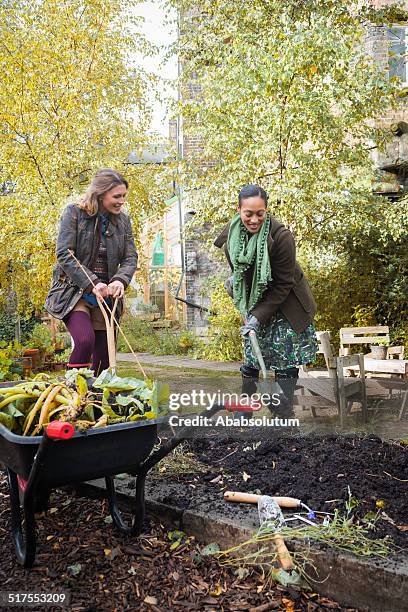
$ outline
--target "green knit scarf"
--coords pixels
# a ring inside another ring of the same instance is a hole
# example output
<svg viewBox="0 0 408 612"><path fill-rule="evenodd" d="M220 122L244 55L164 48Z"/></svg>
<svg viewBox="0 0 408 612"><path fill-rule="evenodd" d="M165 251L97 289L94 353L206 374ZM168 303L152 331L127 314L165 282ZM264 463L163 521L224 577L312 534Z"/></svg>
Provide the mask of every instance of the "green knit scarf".
<svg viewBox="0 0 408 612"><path fill-rule="evenodd" d="M271 221L270 213L268 213L260 229L256 234L250 235L241 220L238 212L233 218L230 224L227 242L227 248L233 267L233 297L235 306L245 318L261 297L267 287L268 282L272 281L270 263L267 242ZM245 281L245 272L254 264L254 270L251 289L248 296L248 288Z"/></svg>

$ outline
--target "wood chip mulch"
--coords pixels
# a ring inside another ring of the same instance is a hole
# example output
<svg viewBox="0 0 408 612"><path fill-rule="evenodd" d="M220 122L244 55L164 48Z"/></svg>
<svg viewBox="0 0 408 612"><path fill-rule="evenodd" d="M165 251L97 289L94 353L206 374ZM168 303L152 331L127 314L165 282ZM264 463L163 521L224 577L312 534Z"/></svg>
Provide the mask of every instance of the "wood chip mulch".
<svg viewBox="0 0 408 612"><path fill-rule="evenodd" d="M193 538L183 537L179 545L171 547L178 538L170 535L169 530L156 521L148 520L143 536L126 540L111 525L106 502L80 498L63 491L53 492L48 513L37 516L37 561L31 570L25 570L16 563L9 525L10 518L8 490L4 473L0 472L0 591L44 592L69 591L71 595L70 611L75 612L107 611L111 612L136 611L164 612L201 610L266 612L272 610L291 612L315 612L327 610L350 610L318 595L276 585L271 588L265 585L260 574L253 573L244 579L237 577L231 569L219 566L212 556L199 556L199 543ZM47 610L61 609L50 606Z"/></svg>

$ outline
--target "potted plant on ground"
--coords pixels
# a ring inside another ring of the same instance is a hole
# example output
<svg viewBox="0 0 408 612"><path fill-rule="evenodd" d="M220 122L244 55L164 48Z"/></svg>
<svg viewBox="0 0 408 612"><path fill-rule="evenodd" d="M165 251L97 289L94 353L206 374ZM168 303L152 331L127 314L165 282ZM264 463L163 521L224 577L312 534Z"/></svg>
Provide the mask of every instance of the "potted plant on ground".
<svg viewBox="0 0 408 612"><path fill-rule="evenodd" d="M46 353L49 353L52 348L52 334L48 327L43 324L39 323L34 326L28 341L25 355L31 354L33 365L33 369L37 369L43 365Z"/></svg>
<svg viewBox="0 0 408 612"><path fill-rule="evenodd" d="M371 354L372 359L377 359L381 360L386 359L387 355L387 350L389 343L387 340L378 340L376 343L370 344Z"/></svg>
<svg viewBox="0 0 408 612"><path fill-rule="evenodd" d="M56 353L54 356L54 370L58 371L66 369L67 363L68 365L70 355L72 351L70 350L72 349L65 349L64 351L60 353Z"/></svg>

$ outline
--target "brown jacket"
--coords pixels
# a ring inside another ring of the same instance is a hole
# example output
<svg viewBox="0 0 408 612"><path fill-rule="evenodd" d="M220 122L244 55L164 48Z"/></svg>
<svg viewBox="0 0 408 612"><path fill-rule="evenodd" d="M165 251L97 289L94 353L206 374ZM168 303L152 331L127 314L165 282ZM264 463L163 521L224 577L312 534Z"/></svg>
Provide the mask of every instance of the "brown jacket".
<svg viewBox="0 0 408 612"><path fill-rule="evenodd" d="M272 280L261 298L251 312L261 323L267 324L279 308L297 334L303 331L313 320L316 310L316 305L307 281L300 266L296 261L296 248L292 233L281 223L272 217L270 231L267 239L271 270ZM229 227L229 222L213 244L219 248L223 247L231 269L233 268L227 248L227 242ZM249 288L252 284L253 266L246 271L246 281Z"/></svg>
<svg viewBox="0 0 408 612"><path fill-rule="evenodd" d="M45 308L55 318L64 319L73 309L83 294L91 290L92 286L90 279L95 284L98 280L97 276L91 271L99 246L101 230L98 215L90 216L83 210L73 204L69 204L62 213L56 251L57 257L57 263L54 267L52 285L46 299ZM120 280L126 288L130 282L136 269L137 257L130 218L126 213L120 212L118 216L110 215L106 236L107 259L109 282ZM86 272L81 269L70 255L68 250L72 250ZM122 300L120 299L117 310L119 317L122 310Z"/></svg>

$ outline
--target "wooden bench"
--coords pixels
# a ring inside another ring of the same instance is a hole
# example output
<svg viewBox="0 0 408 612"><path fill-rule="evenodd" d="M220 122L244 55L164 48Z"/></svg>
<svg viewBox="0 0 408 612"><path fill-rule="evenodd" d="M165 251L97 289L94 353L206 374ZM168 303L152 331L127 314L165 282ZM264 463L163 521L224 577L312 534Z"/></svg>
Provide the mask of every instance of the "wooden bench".
<svg viewBox="0 0 408 612"><path fill-rule="evenodd" d="M326 375L322 376L315 372L311 372L304 368L300 376L299 385L302 389L302 394L296 403L305 405L309 403L313 416L316 416L315 407L328 407L333 406L337 407L340 417L340 425L343 427L348 409L353 402L360 402L365 420L367 413L366 387L365 381L364 358L362 354L336 357L331 343L329 331L317 332L319 347L318 352L324 356L327 369ZM360 374L359 378L347 378L344 374L344 369L353 365L358 368ZM306 399L305 390L313 396Z"/></svg>

